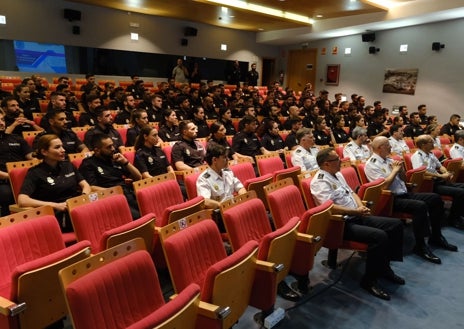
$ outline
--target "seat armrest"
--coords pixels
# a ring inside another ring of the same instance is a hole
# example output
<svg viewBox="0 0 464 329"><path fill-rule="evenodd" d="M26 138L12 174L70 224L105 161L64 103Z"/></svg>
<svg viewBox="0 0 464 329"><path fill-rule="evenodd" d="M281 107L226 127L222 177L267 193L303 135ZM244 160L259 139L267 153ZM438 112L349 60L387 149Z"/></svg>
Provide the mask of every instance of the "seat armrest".
<svg viewBox="0 0 464 329"><path fill-rule="evenodd" d="M282 270L282 264L279 264L265 261L261 260L256 260L257 270L265 272L278 272Z"/></svg>
<svg viewBox="0 0 464 329"><path fill-rule="evenodd" d="M391 190L389 190L383 189L381 194L387 196L393 195L392 194Z"/></svg>
<svg viewBox="0 0 464 329"><path fill-rule="evenodd" d="M222 307L217 305L208 303L203 301L199 302L198 314L212 319L223 319L227 317L231 312L231 310L229 306Z"/></svg>
<svg viewBox="0 0 464 329"><path fill-rule="evenodd" d="M337 214L332 214L331 216L331 220L333 221L340 222L344 222L343 215Z"/></svg>
<svg viewBox="0 0 464 329"><path fill-rule="evenodd" d="M310 244L319 242L321 239L321 237L319 236L315 236L303 233L298 232L297 235L297 241L301 241Z"/></svg>
<svg viewBox="0 0 464 329"><path fill-rule="evenodd" d="M26 210L33 209L33 207L21 207L17 204L11 204L13 205L9 205L9 209L11 213L18 213Z"/></svg>
<svg viewBox="0 0 464 329"><path fill-rule="evenodd" d="M25 311L27 308L26 303L24 302L17 304L1 296L0 297L0 314L7 316L14 317Z"/></svg>

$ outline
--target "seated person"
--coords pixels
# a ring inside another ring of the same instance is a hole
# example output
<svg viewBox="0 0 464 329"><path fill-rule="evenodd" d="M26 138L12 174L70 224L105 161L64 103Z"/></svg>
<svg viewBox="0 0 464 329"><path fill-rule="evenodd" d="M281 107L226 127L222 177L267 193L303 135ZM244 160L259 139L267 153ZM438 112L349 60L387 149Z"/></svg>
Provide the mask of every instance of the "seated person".
<svg viewBox="0 0 464 329"><path fill-rule="evenodd" d="M302 172L305 171L310 171L316 169L320 169L316 161L316 157L319 150L315 145L314 140L314 136L310 128L303 127L296 133L296 137L299 142L299 144L296 149L292 152L291 159L293 165L300 167Z"/></svg>
<svg viewBox="0 0 464 329"><path fill-rule="evenodd" d="M9 175L6 168L6 163L9 162L23 161L32 159L32 150L26 141L22 137L12 134L5 133L6 126L5 125L5 117L4 112L0 109L0 209L1 213L0 216L5 216L9 215L9 205L14 204L15 202L9 179Z"/></svg>
<svg viewBox="0 0 464 329"><path fill-rule="evenodd" d="M367 132L365 128L357 127L353 129L352 136L353 140L344 146L343 153L344 157L349 157L352 162L359 161L365 162L370 156L372 152L370 145L370 140L367 136Z"/></svg>
<svg viewBox="0 0 464 329"><path fill-rule="evenodd" d="M434 180L433 187L433 192L442 195L450 195L453 199L448 219L448 223L459 229L464 230L464 183L455 183L449 182L453 174L449 172L439 161L432 151L433 147L433 138L429 135L420 135L416 140L416 145L418 149L411 157L412 166L414 169L423 166L427 167L425 177L429 177Z"/></svg>
<svg viewBox="0 0 464 329"><path fill-rule="evenodd" d="M91 186L93 190L99 190L119 185L123 190L129 205L133 219L140 218L138 207L133 189L132 184L128 184L127 179L138 180L142 178L142 176L137 168L130 163L122 154L116 152L113 140L110 136L103 134L96 134L92 136L92 142L94 154L90 157L83 160L79 170Z"/></svg>
<svg viewBox="0 0 464 329"><path fill-rule="evenodd" d="M403 132L403 127L400 125L395 124L391 126L390 131L390 135L391 135L388 139L389 143L391 147L391 152L392 152L402 157L404 152L405 153L410 153L410 150L408 146L403 138L404 133Z"/></svg>
<svg viewBox="0 0 464 329"><path fill-rule="evenodd" d="M296 132L303 127L302 120L301 118L297 117L298 118L291 119L289 123L291 127L290 132L287 136L285 140L285 144L288 150L293 150L297 147L299 143L297 139L296 138Z"/></svg>
<svg viewBox="0 0 464 329"><path fill-rule="evenodd" d="M141 128L135 144L135 151L136 151L134 163L135 167L139 170L143 178L148 178L169 172L173 172L173 168L169 163L165 153L158 145L159 144L158 131L154 128L150 126L146 126Z"/></svg>
<svg viewBox="0 0 464 329"><path fill-rule="evenodd" d="M18 205L21 207L37 207L47 205L52 206L61 228L62 232L70 232L73 230L67 210L66 200L79 195L82 193L87 194L91 191L90 186L80 173L69 161L65 161L65 150L61 141L56 135L48 134L41 137L37 144L37 157L44 160L43 162L29 169L26 176L18 196Z"/></svg>
<svg viewBox="0 0 464 329"><path fill-rule="evenodd" d="M127 129L126 136L126 141L125 146L127 147L134 146L135 144L136 139L140 132L142 127L148 125L148 115L145 109L136 109L131 112L130 124L131 122L131 127Z"/></svg>
<svg viewBox="0 0 464 329"><path fill-rule="evenodd" d="M226 135L227 129L221 121L218 121L211 124L210 128L211 134L207 141L207 148L213 144L218 144L226 148L228 157L231 160L237 160L245 158L252 162L253 160L251 157L245 156L233 151L228 141L227 140Z"/></svg>
<svg viewBox="0 0 464 329"><path fill-rule="evenodd" d="M197 194L205 198L205 207L212 209L218 209L220 202L233 197L235 193L242 194L247 193L243 185L228 167L227 149L221 145L213 144L208 147L205 159L209 166L205 171L201 173L196 182L197 190Z"/></svg>
<svg viewBox="0 0 464 329"><path fill-rule="evenodd" d="M71 153L89 152L89 150L86 146L78 137L75 132L67 127L67 120L66 113L62 110L53 110L48 112L49 118L49 127L45 131L38 134L35 138L33 142L33 149L36 150L38 141L40 137L46 134L54 134L58 136L62 142L66 157Z"/></svg>
<svg viewBox="0 0 464 329"><path fill-rule="evenodd" d="M233 137L232 142L232 147L233 151L243 155L252 157L253 158L257 155L269 153L261 144L255 132L256 132L258 121L254 116L246 115L242 120L243 125L243 129L237 134Z"/></svg>
<svg viewBox="0 0 464 329"><path fill-rule="evenodd" d="M173 109L168 109L163 112L163 117L161 121L159 127L159 136L163 142L179 141L180 137L179 124L176 113Z"/></svg>
<svg viewBox="0 0 464 329"><path fill-rule="evenodd" d="M459 130L455 132L454 136L454 140L455 142L450 149L450 155L451 159L462 158L464 159L464 130Z"/></svg>
<svg viewBox="0 0 464 329"><path fill-rule="evenodd" d="M171 161L175 170L186 170L203 165L204 163L205 151L203 145L195 139L197 135L197 127L192 121L182 121L179 125L179 130L181 135L181 139L173 145L171 155Z"/></svg>
<svg viewBox="0 0 464 329"><path fill-rule="evenodd" d="M405 284L405 280L396 275L390 267L390 261L402 261L403 257L402 247L403 243L403 225L400 219L372 216L370 213L370 209L364 205L358 195L353 192L340 172L340 159L333 148L327 148L319 151L316 159L320 169L315 175L311 182L310 187L314 200L318 205L330 200L335 202L331 212L346 216L343 238L368 244L365 273L361 281L361 287L377 298L390 300L390 295L378 285L377 280L382 277L396 284Z"/></svg>
<svg viewBox="0 0 464 329"><path fill-rule="evenodd" d="M460 121L461 117L457 114L452 114L450 117L449 122L443 125L440 130L440 135L444 135L442 136L447 137L450 139L458 131L463 129L460 125Z"/></svg>
<svg viewBox="0 0 464 329"><path fill-rule="evenodd" d="M106 135L111 138L113 142L114 148L120 151L124 144L121 136L117 130L113 126L113 118L111 112L107 107L101 106L96 109L96 114L97 122L94 127L92 127L85 133L84 140L85 145L91 150L95 149L93 144L92 146L93 135L102 134Z"/></svg>

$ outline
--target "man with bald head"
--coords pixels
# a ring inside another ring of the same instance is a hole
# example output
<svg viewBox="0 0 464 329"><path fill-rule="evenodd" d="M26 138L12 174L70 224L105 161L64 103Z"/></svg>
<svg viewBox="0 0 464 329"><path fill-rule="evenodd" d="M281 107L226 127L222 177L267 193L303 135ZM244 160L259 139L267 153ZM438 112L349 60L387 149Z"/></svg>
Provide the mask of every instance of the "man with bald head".
<svg viewBox="0 0 464 329"><path fill-rule="evenodd" d="M411 160L413 168L417 168L421 166L426 166L426 172L425 176L433 179L433 191L438 194L451 196L453 200L448 219L449 224L459 229L464 230L464 183L452 183L451 180L454 173L450 173L441 163L436 157L432 151L434 144L433 138L429 135L420 135L416 140L417 151L412 155Z"/></svg>
<svg viewBox="0 0 464 329"><path fill-rule="evenodd" d="M434 193L412 193L408 191L405 182L405 174L402 161L395 161L390 158L391 148L388 138L381 136L377 136L372 143L373 154L366 163L365 170L367 178L371 181L380 178L385 178L385 183L384 188L391 190L393 197L393 210L399 212L405 212L412 215L413 226L413 230L416 242L414 252L423 258L433 263L440 264L441 260L431 252L425 243L425 237L430 235L428 244L452 251L457 251L457 247L448 243L441 233L441 217L444 211L444 205L439 195Z"/></svg>

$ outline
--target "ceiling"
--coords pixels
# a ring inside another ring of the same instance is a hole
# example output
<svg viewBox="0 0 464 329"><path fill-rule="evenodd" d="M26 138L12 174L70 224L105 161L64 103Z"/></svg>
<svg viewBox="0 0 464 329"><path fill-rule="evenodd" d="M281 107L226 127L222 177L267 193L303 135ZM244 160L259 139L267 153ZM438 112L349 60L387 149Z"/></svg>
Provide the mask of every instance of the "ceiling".
<svg viewBox="0 0 464 329"><path fill-rule="evenodd" d="M176 0L172 1L162 0L70 0L80 3L111 8L125 11L172 18L234 29L257 32L257 42L276 45L293 44L317 39L334 37L360 33L370 30L372 31L426 23L436 21L464 17L464 10L462 0L313 0L251 0L247 1L255 4L269 7L283 11L305 16L310 19L314 20L313 24L299 22L268 15L261 12L254 12L229 6L225 8L222 4L217 4L204 0ZM244 2L236 0L231 0L237 2Z"/></svg>

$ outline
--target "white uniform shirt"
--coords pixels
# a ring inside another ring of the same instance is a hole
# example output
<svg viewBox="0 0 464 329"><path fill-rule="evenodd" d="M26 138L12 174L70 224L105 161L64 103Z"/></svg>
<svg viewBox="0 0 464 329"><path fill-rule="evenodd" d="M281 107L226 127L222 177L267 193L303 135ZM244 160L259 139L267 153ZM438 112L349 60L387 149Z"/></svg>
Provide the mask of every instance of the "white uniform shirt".
<svg viewBox="0 0 464 329"><path fill-rule="evenodd" d="M389 137L388 139L391 147L391 151L401 156L402 156L403 152L408 153L410 153L410 150L404 139L396 140L395 138L391 137Z"/></svg>
<svg viewBox="0 0 464 329"><path fill-rule="evenodd" d="M354 193L345 180L341 173L337 172L334 176L323 170L319 170L312 179L310 185L311 192L315 202L319 205L330 199L337 205L343 206L352 209L356 209L358 206L352 194Z"/></svg>
<svg viewBox="0 0 464 329"><path fill-rule="evenodd" d="M229 169L222 169L222 177L217 174L212 168L208 168L203 172L202 172L198 178L196 183L197 191L197 195L220 202L228 199L233 197L234 193L239 191L240 189L244 187L238 178L234 176L233 172Z"/></svg>
<svg viewBox="0 0 464 329"><path fill-rule="evenodd" d="M463 158L464 160L464 146L459 145L459 144L456 143L451 147L450 152L450 156L452 159L459 158Z"/></svg>
<svg viewBox="0 0 464 329"><path fill-rule="evenodd" d="M427 171L431 173L437 174L439 172L436 170L442 166L440 162L432 152L428 154L421 150L417 150L412 156L411 158L412 166L414 169L419 167L421 166L425 166Z"/></svg>
<svg viewBox="0 0 464 329"><path fill-rule="evenodd" d="M319 169L319 167L316 160L316 156L318 151L317 147L311 147L309 151L299 145L292 153L291 157L292 165L300 167L302 171L308 171L316 169Z"/></svg>
<svg viewBox="0 0 464 329"><path fill-rule="evenodd" d="M365 166L365 173L369 181L375 180L379 178L387 178L392 171L392 167L393 159L389 158L384 159L377 154L374 153L371 157L367 162ZM407 189L406 185L402 179L397 174L391 184L389 188L394 195L399 195L407 193Z"/></svg>
<svg viewBox="0 0 464 329"><path fill-rule="evenodd" d="M370 149L365 145L361 143L361 146L359 146L353 141L352 141L345 145L343 152L344 157L349 157L351 161L362 160L360 161L365 161L370 157L371 153Z"/></svg>

